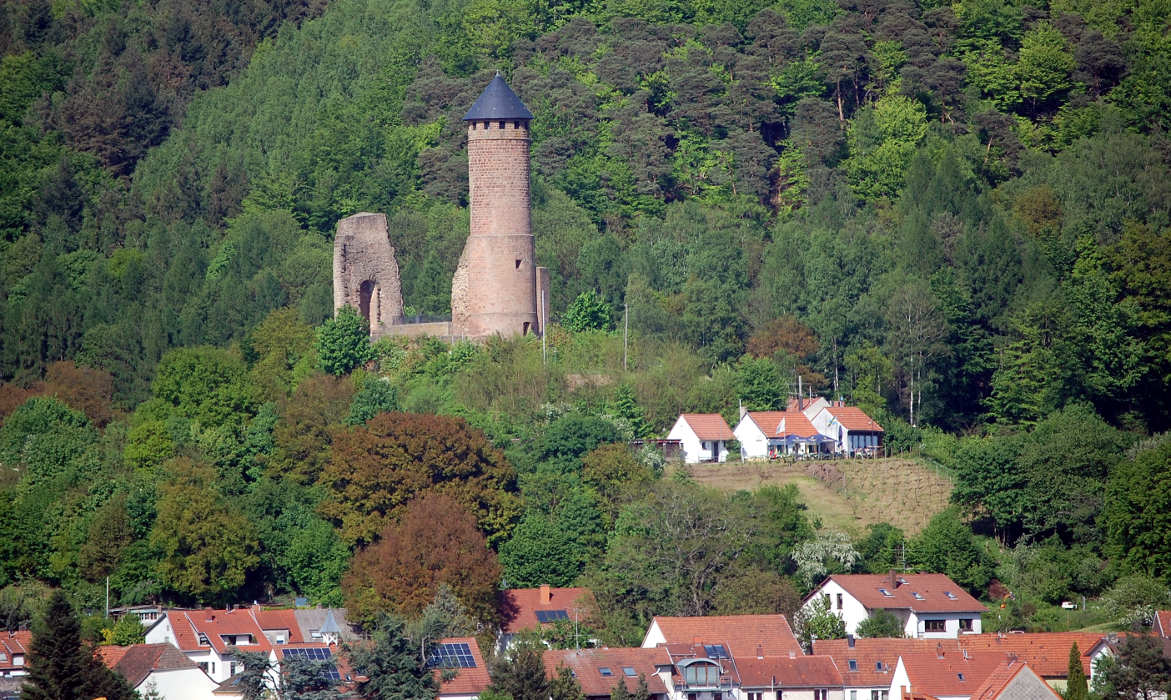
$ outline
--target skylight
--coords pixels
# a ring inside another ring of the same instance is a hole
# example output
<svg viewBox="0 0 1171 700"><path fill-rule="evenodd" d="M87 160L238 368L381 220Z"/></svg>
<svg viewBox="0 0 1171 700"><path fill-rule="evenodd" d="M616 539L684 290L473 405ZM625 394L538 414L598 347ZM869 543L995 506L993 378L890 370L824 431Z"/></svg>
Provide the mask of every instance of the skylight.
<svg viewBox="0 0 1171 700"><path fill-rule="evenodd" d="M723 659L730 658L723 644L713 645L703 645L703 646L708 658L713 659Z"/></svg>
<svg viewBox="0 0 1171 700"><path fill-rule="evenodd" d="M849 667L849 671L858 671L858 666L856 659L849 659L848 662Z"/></svg>
<svg viewBox="0 0 1171 700"><path fill-rule="evenodd" d="M604 677L609 677L613 676L612 668L606 667L600 667L599 670L600 674Z"/></svg>
<svg viewBox="0 0 1171 700"><path fill-rule="evenodd" d="M914 599L919 600L924 600L924 596L921 593L917 592L912 592L912 595Z"/></svg>
<svg viewBox="0 0 1171 700"><path fill-rule="evenodd" d="M957 597L953 592L949 591L945 591L944 594L946 597L952 600L956 600L958 598Z"/></svg>
<svg viewBox="0 0 1171 700"><path fill-rule="evenodd" d="M633 677L637 676L636 669L632 667L627 666L622 668L625 675L629 677Z"/></svg>
<svg viewBox="0 0 1171 700"><path fill-rule="evenodd" d="M890 591L885 588L878 588L879 592L885 597L893 597L893 595Z"/></svg>

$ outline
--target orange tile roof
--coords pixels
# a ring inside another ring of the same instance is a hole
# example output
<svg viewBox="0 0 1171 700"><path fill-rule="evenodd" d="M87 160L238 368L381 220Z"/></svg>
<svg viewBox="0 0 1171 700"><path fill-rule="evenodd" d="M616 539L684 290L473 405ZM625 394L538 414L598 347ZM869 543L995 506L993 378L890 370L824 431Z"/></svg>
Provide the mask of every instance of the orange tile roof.
<svg viewBox="0 0 1171 700"><path fill-rule="evenodd" d="M1162 638L1171 638L1171 610L1161 610L1155 612L1155 630Z"/></svg>
<svg viewBox="0 0 1171 700"><path fill-rule="evenodd" d="M813 640L813 654L833 657L842 676L844 686L848 688L870 688L889 687L893 673L900 655L918 652L935 652L940 640L924 639L856 638L852 648L848 639ZM941 640L946 643L945 648L952 653L957 653L961 650L955 640Z"/></svg>
<svg viewBox="0 0 1171 700"><path fill-rule="evenodd" d="M156 644L137 644L123 647L115 646L102 646L98 648L98 653L105 665L109 668L116 671L125 678L132 688L142 683L152 671L195 669L199 667L173 645L165 643Z"/></svg>
<svg viewBox="0 0 1171 700"><path fill-rule="evenodd" d="M656 616L653 620L658 626L668 644L724 644L734 657L756 657L758 653L769 656L787 656L791 651L800 656L803 652L784 614L766 615L744 615L689 617L674 617Z"/></svg>
<svg viewBox="0 0 1171 700"><path fill-rule="evenodd" d="M305 642L300 627L296 618L296 611L292 609L263 609L257 605L253 605L250 610L262 630L287 630L289 634L287 643L298 643Z"/></svg>
<svg viewBox="0 0 1171 700"><path fill-rule="evenodd" d="M29 630L18 630L16 631L0 631L0 654L4 657L0 659L0 669L9 670L27 667L28 663L27 657L32 644L32 636ZM16 666L14 659L17 654L26 656L23 666Z"/></svg>
<svg viewBox="0 0 1171 700"><path fill-rule="evenodd" d="M987 608L944 574L926 573L895 574L893 584L890 574L843 574L831 575L827 580L833 580L868 609L908 609L917 613L984 612ZM810 597L818 594L819 586ZM884 595L881 590L886 590L890 595Z"/></svg>
<svg viewBox="0 0 1171 700"><path fill-rule="evenodd" d="M439 683L439 696L452 695L477 695L485 690L491 683L488 670L475 637L454 637L440 640L439 643L464 643L468 645L476 666L472 668L442 669L435 669L436 679ZM448 680L442 680L443 671L455 671L455 676Z"/></svg>
<svg viewBox="0 0 1171 700"><path fill-rule="evenodd" d="M911 690L917 693L926 693L937 696L971 696L1006 658L1003 653L966 653L950 651L941 642L935 652L913 652L900 655L909 680Z"/></svg>
<svg viewBox="0 0 1171 700"><path fill-rule="evenodd" d="M734 435L723 417L719 414L682 414L682 417L699 439L704 440L734 440Z"/></svg>
<svg viewBox="0 0 1171 700"><path fill-rule="evenodd" d="M782 437L788 435L796 435L802 437L813 437L819 434L817 430L806 416L799 412L782 412L780 421L772 436Z"/></svg>
<svg viewBox="0 0 1171 700"><path fill-rule="evenodd" d="M547 678L552 679L556 677L561 666L566 666L573 672L587 697L608 696L621 678L628 691L633 692L637 687L639 674L645 676L650 694L664 694L669 692L656 672L656 666L665 666L671 663L666 649L662 647L650 648L607 648L572 650L545 650L543 656ZM627 667L634 671L633 677L624 672ZM602 668L609 669L610 675L602 675Z"/></svg>
<svg viewBox="0 0 1171 700"><path fill-rule="evenodd" d="M251 635L254 643L237 647L244 651L269 651L271 646L251 610L246 608L238 608L230 611L212 609L167 611L167 616L175 635L177 646L184 651L196 651L210 646L220 653L224 653L228 645L221 639L221 635ZM208 645L200 644L199 633L203 633L208 641Z"/></svg>
<svg viewBox="0 0 1171 700"><path fill-rule="evenodd" d="M568 619L573 621L578 614L580 620L587 620L596 608L592 593L589 589L578 587L565 588L547 587L538 588L510 589L506 590L503 595L502 614L505 620L503 631L509 634L526 629L534 629L541 624L536 616L538 611L564 610Z"/></svg>
<svg viewBox="0 0 1171 700"><path fill-rule="evenodd" d="M858 407L829 405L826 409L845 428L852 431L884 432L882 427Z"/></svg>
<svg viewBox="0 0 1171 700"><path fill-rule="evenodd" d="M843 678L834 659L829 656L806 656L796 655L792 657L787 656L761 657L752 656L735 658L735 664L740 676L742 688L768 688L772 687L801 688L843 687Z"/></svg>
<svg viewBox="0 0 1171 700"><path fill-rule="evenodd" d="M760 430L766 437L771 437L775 435L776 429L785 413L781 411L748 411L745 414Z"/></svg>
<svg viewBox="0 0 1171 700"><path fill-rule="evenodd" d="M1030 669L1027 664L1018 660L1008 659L993 671L981 686L971 695L971 700L996 700L1019 674L1024 673L1032 675L1035 680L1033 684L1034 692L1041 693L1048 691L1048 694L1042 697L1033 697L1032 700L1054 700L1062 697Z"/></svg>
<svg viewBox="0 0 1171 700"><path fill-rule="evenodd" d="M995 652L1014 655L1030 666L1034 672L1045 678L1067 678L1070 648L1077 642L1084 672L1089 676L1091 668L1090 650L1105 637L1104 633L1009 633L998 634L961 635L958 641L962 647L972 652Z"/></svg>

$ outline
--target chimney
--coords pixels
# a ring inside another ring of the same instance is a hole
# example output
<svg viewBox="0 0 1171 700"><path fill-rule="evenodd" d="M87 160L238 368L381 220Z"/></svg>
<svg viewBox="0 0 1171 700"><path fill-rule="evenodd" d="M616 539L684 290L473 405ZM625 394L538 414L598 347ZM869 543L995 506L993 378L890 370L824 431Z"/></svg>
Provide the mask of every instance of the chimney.
<svg viewBox="0 0 1171 700"><path fill-rule="evenodd" d="M789 658L791 659L795 659L796 657L795 651L791 650L789 652Z"/></svg>
<svg viewBox="0 0 1171 700"><path fill-rule="evenodd" d="M763 649L762 645L758 644L756 650L756 654L758 659L763 659Z"/></svg>
<svg viewBox="0 0 1171 700"><path fill-rule="evenodd" d="M851 635L847 635L848 648L855 649L855 639L854 635L850 634Z"/></svg>
<svg viewBox="0 0 1171 700"><path fill-rule="evenodd" d="M936 651L938 659L943 659L945 655L942 643L937 643L937 647Z"/></svg>
<svg viewBox="0 0 1171 700"><path fill-rule="evenodd" d="M892 568L889 571L888 577L889 579L888 584L888 588L892 590L896 589L898 585L896 575L896 570Z"/></svg>
<svg viewBox="0 0 1171 700"><path fill-rule="evenodd" d="M539 589L539 601L541 605L549 605L551 602L551 587L547 584L542 584Z"/></svg>

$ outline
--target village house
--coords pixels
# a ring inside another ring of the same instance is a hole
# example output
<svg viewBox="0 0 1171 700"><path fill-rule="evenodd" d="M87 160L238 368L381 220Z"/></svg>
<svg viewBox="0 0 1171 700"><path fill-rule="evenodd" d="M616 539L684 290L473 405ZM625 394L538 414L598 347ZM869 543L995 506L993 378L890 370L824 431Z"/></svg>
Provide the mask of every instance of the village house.
<svg viewBox="0 0 1171 700"><path fill-rule="evenodd" d="M942 700L970 700L997 668L1001 666L1008 657L1000 653L955 651L951 644L946 645L940 640L935 651L921 652L910 652L900 655L892 674L889 695L900 700L907 694L926 695Z"/></svg>
<svg viewBox="0 0 1171 700"><path fill-rule="evenodd" d="M554 625L561 621L579 628L584 623L588 623L595 608L592 592L586 588L561 588L544 585L537 588L509 589L503 592L502 615L504 621L497 642L498 650L503 651L509 647L517 633L524 630L536 629L543 625ZM581 638L579 647L592 645L592 640Z"/></svg>
<svg viewBox="0 0 1171 700"><path fill-rule="evenodd" d="M433 669L439 689L437 696L438 700L476 700L479 696L491 683L488 670L475 637L443 638L434 647L427 661L428 667Z"/></svg>
<svg viewBox="0 0 1171 700"><path fill-rule="evenodd" d="M656 616L652 620L640 646L647 648L671 644L691 645L695 644L722 645L732 655L745 657L760 654L774 656L800 655L804 653L785 616L778 614L763 615L747 615L684 617Z"/></svg>
<svg viewBox="0 0 1171 700"><path fill-rule="evenodd" d="M561 667L568 668L581 686L584 694L588 700L602 700L608 698L620 681L631 694L637 689L640 677L644 678L652 700L667 700L670 693L669 681L671 673L671 660L665 648L614 648L547 650L542 654L547 677L551 680L557 677Z"/></svg>
<svg viewBox="0 0 1171 700"><path fill-rule="evenodd" d="M168 700L208 700L219 687L199 666L173 645L164 643L124 646L104 646L97 648L100 657L107 667L121 675L134 690L144 697L150 692Z"/></svg>
<svg viewBox="0 0 1171 700"><path fill-rule="evenodd" d="M982 686L973 693L970 700L1016 700L1020 699L1037 700L1060 700L1061 696L1042 680L1027 663L1020 660L1009 659L991 673Z"/></svg>
<svg viewBox="0 0 1171 700"><path fill-rule="evenodd" d="M824 600L831 611L843 618L847 635L855 635L859 624L875 610L882 609L894 614L902 623L906 637L954 638L961 634L981 632L981 614L987 609L946 575L929 573L899 574L893 571L887 574L839 574L828 577L806 597L803 607L807 609L818 599Z"/></svg>
<svg viewBox="0 0 1171 700"><path fill-rule="evenodd" d="M1030 671L1044 680L1050 687L1059 692L1064 692L1068 676L1069 653L1074 643L1078 645L1083 671L1088 679L1092 673L1092 660L1089 652L1107 635L1100 633L1073 632L1069 633L1037 633L1011 632L1003 633L961 635L958 639L959 645L970 652L994 652L1013 656L1029 666Z"/></svg>
<svg viewBox="0 0 1171 700"><path fill-rule="evenodd" d="M740 657L736 660L741 685L738 697L742 700L844 700L843 677L834 659L827 656L812 656L795 655L779 657L773 656Z"/></svg>
<svg viewBox="0 0 1171 700"><path fill-rule="evenodd" d="M741 459L773 459L788 455L805 455L818 453L824 444L833 442L821 434L801 411L745 411L733 432L740 445Z"/></svg>
<svg viewBox="0 0 1171 700"><path fill-rule="evenodd" d="M841 401L827 403L813 412L812 408L804 412L820 434L835 441L837 452L849 457L876 455L881 447L884 433L883 428L860 408L847 406Z"/></svg>
<svg viewBox="0 0 1171 700"><path fill-rule="evenodd" d="M31 646L31 632L27 630L19 630L15 631L0 631L0 678L9 677L17 677L27 675L28 652Z"/></svg>
<svg viewBox="0 0 1171 700"><path fill-rule="evenodd" d="M721 415L717 414L681 414L668 434L667 439L681 441L684 457L684 461L688 463L713 462L725 462L727 458L727 442L734 439L733 433Z"/></svg>
<svg viewBox="0 0 1171 700"><path fill-rule="evenodd" d="M844 639L823 640L813 639L812 650L814 655L833 658L843 680L844 700L889 700L892 676L899 657L905 653L934 651L937 641L924 639L858 638L851 636Z"/></svg>

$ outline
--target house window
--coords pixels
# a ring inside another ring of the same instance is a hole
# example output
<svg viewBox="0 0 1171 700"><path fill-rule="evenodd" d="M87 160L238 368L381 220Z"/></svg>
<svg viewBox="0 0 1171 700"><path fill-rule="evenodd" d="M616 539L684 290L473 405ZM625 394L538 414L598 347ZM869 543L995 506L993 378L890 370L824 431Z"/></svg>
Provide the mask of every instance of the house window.
<svg viewBox="0 0 1171 700"><path fill-rule="evenodd" d="M635 668L627 666L628 667L623 667L623 672L625 676L630 677L634 677L638 675Z"/></svg>
<svg viewBox="0 0 1171 700"><path fill-rule="evenodd" d="M612 668L606 667L600 667L599 670L600 674L604 677L609 677L613 676Z"/></svg>
<svg viewBox="0 0 1171 700"><path fill-rule="evenodd" d="M842 593L836 593L836 610L843 610L843 597Z"/></svg>
<svg viewBox="0 0 1171 700"><path fill-rule="evenodd" d="M946 597L951 600L955 600L958 598L957 597L953 592L949 591L945 591L944 593L945 597Z"/></svg>
<svg viewBox="0 0 1171 700"><path fill-rule="evenodd" d="M748 692L748 700L763 700L763 693L759 692Z"/></svg>
<svg viewBox="0 0 1171 700"><path fill-rule="evenodd" d="M815 689L814 694L814 700L827 700L828 694L828 689Z"/></svg>
<svg viewBox="0 0 1171 700"><path fill-rule="evenodd" d="M878 589L880 593L880 594L884 596L885 597L893 597L893 595L890 591L885 588L880 588Z"/></svg>
<svg viewBox="0 0 1171 700"><path fill-rule="evenodd" d="M849 659L848 662L849 671L854 672L858 671L858 665L856 659Z"/></svg>
<svg viewBox="0 0 1171 700"><path fill-rule="evenodd" d="M858 700L857 695L858 691L851 689L849 695L849 700Z"/></svg>
<svg viewBox="0 0 1171 700"><path fill-rule="evenodd" d="M215 662L210 662L210 667L211 671L210 672L213 676L216 672L216 666Z"/></svg>
<svg viewBox="0 0 1171 700"><path fill-rule="evenodd" d="M831 598L830 594L827 593L822 595L827 609L829 609L831 605Z"/></svg>
<svg viewBox="0 0 1171 700"><path fill-rule="evenodd" d="M941 619L937 620L929 620L924 620L924 632L944 632L946 629L946 621Z"/></svg>
<svg viewBox="0 0 1171 700"><path fill-rule="evenodd" d="M973 630L973 619L969 618L960 618L959 621L959 627L960 631L964 631L969 632Z"/></svg>
<svg viewBox="0 0 1171 700"><path fill-rule="evenodd" d="M210 666L209 662L202 662L200 663L199 664L200 668L206 673L210 673Z"/></svg>

